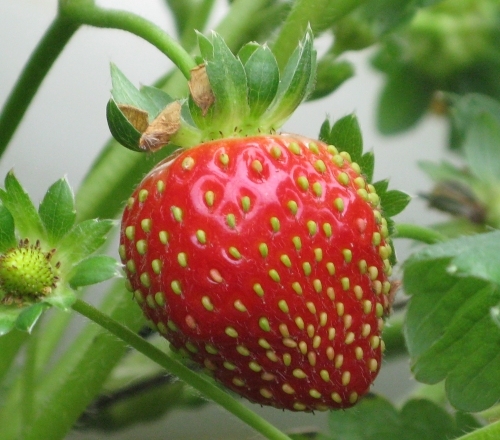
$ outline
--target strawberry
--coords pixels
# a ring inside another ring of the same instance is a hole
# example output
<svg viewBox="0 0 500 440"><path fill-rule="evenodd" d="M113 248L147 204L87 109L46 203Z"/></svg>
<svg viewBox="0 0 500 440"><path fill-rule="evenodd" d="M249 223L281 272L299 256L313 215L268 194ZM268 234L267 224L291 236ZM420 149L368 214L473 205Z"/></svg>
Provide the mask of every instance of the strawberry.
<svg viewBox="0 0 500 440"><path fill-rule="evenodd" d="M351 407L368 389L379 372L383 347L381 337L382 319L389 307L391 265L387 223L381 213L379 197L347 153L340 152L333 146L299 136L280 134L221 139L203 143L161 163L146 176L130 198L123 215L120 240L120 252L135 299L160 333L170 341L172 346L206 368L222 384L253 402L296 411L309 411Z"/></svg>

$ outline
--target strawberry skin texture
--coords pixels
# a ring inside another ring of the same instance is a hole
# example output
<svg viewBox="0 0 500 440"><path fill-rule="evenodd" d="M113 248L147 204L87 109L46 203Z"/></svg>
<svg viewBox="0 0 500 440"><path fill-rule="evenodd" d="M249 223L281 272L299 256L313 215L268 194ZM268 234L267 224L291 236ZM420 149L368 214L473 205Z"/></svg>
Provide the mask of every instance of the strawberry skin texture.
<svg viewBox="0 0 500 440"><path fill-rule="evenodd" d="M122 219L120 254L128 275L128 286L147 317L173 346L203 366L226 387L254 402L295 411L325 410L350 407L369 389L380 368L383 346L380 333L389 305L388 295L391 287L387 222L381 215L379 200L374 188L366 183L357 164L351 163L349 155L323 143L292 135L277 135L217 140L199 145L161 163L146 176L129 200Z"/></svg>

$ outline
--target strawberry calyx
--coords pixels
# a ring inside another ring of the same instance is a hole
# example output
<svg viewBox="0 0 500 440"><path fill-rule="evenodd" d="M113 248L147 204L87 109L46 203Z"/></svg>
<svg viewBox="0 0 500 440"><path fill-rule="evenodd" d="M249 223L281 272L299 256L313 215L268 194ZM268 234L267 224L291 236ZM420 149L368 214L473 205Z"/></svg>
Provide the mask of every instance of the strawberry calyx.
<svg viewBox="0 0 500 440"><path fill-rule="evenodd" d="M210 140L275 133L283 125L302 101L313 91L316 74L316 53L313 47L313 34L309 28L281 73L274 55L268 46L252 42L242 47L237 55L233 54L220 35L213 32L209 38L198 33L200 53L200 65L192 70L189 84L190 96L182 101L177 101L161 90L151 87L135 88L116 67L112 66L113 90L107 109L108 124L113 135L122 145L135 151L146 152L155 151L169 144L181 147L191 147Z"/></svg>

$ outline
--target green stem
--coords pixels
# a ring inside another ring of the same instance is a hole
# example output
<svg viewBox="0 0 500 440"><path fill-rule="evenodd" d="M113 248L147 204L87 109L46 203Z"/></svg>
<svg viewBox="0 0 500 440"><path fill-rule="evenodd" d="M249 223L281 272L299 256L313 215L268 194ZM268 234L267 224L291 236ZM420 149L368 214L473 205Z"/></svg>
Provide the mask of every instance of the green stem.
<svg viewBox="0 0 500 440"><path fill-rule="evenodd" d="M166 354L121 324L87 303L81 300L77 300L73 306L74 310L96 323L146 356L212 400L268 438L274 440L290 440L290 438L256 414L234 399L215 385L211 383L198 374L192 371L177 361L172 359Z"/></svg>
<svg viewBox="0 0 500 440"><path fill-rule="evenodd" d="M433 244L445 241L448 239L445 236L438 232L429 228L415 225L411 224L406 224L402 223L396 225L396 230L392 238L406 238L422 242L428 244Z"/></svg>
<svg viewBox="0 0 500 440"><path fill-rule="evenodd" d="M59 16L52 23L30 57L9 96L0 114L0 157L1 157L24 115L38 89L49 70L65 46L78 28L78 24Z"/></svg>
<svg viewBox="0 0 500 440"><path fill-rule="evenodd" d="M22 380L22 403L21 407L23 427L30 427L35 417L35 397L36 383L37 361L37 352L39 333L36 328L35 331L28 340L26 347Z"/></svg>
<svg viewBox="0 0 500 440"><path fill-rule="evenodd" d="M291 11L283 25L273 46L273 51L276 56L280 70L283 69L295 48L298 42L303 36L309 24L315 34L319 33L332 26L338 20L368 0L296 0Z"/></svg>
<svg viewBox="0 0 500 440"><path fill-rule="evenodd" d="M182 46L157 25L142 17L128 11L112 10L101 8L93 4L73 2L65 2L60 11L63 16L75 23L88 25L101 28L112 28L127 31L144 39L152 44L167 56L180 70L188 80L190 77L190 70L196 66L196 62Z"/></svg>

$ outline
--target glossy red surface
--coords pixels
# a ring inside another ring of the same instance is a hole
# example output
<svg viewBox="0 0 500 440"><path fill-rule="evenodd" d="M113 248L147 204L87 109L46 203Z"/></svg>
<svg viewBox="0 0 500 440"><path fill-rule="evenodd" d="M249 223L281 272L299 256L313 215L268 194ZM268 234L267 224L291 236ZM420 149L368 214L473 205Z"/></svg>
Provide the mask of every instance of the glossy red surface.
<svg viewBox="0 0 500 440"><path fill-rule="evenodd" d="M133 195L122 217L121 252L132 288L145 313L172 344L212 371L216 378L235 391L253 401L293 410L308 410L349 407L367 391L379 371L382 345L378 342L380 317L376 313L377 306L387 309L387 296L380 292L389 288L380 249L386 245L383 235L379 244L374 236L382 231L376 202L369 203L357 190L372 191L361 181L357 169L344 158L338 167L339 156L320 143L295 136L260 136L210 142L186 151L155 168L145 179ZM234 216L235 224L228 223L228 215ZM159 239L167 233L169 242ZM300 184L305 176L309 185ZM340 199L344 209L337 207ZM297 236L302 246L297 248Z"/></svg>

